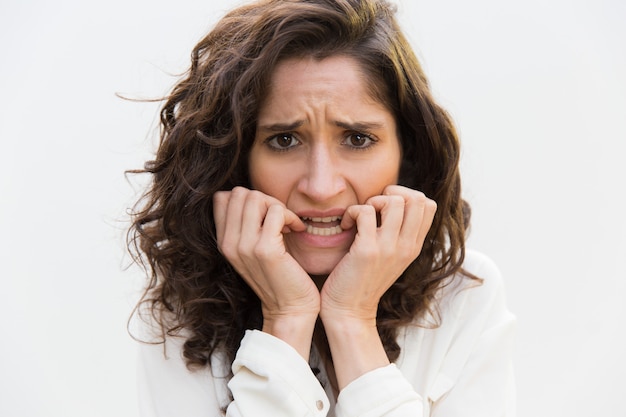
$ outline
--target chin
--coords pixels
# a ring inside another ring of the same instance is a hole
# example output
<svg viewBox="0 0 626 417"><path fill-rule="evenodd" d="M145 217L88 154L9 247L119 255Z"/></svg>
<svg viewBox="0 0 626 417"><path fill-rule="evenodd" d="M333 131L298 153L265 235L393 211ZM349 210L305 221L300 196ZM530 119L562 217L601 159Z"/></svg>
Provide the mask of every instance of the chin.
<svg viewBox="0 0 626 417"><path fill-rule="evenodd" d="M308 274L317 276L328 275L333 271L336 266L345 254L344 253L332 254L320 254L316 255L309 253L304 254L292 254L296 260Z"/></svg>
<svg viewBox="0 0 626 417"><path fill-rule="evenodd" d="M331 273L335 266L331 267L318 266L310 267L306 267L302 266L308 274L314 276L327 276Z"/></svg>

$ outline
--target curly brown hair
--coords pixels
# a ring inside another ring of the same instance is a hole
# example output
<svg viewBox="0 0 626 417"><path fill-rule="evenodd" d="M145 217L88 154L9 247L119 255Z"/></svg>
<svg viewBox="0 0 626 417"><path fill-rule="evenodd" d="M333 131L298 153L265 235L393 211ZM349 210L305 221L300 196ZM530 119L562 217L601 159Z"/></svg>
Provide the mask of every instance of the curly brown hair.
<svg viewBox="0 0 626 417"><path fill-rule="evenodd" d="M462 200L459 167L460 144L450 117L433 99L424 72L394 17L395 8L384 0L262 0L230 11L193 49L190 68L168 96L160 113L161 139L155 159L146 163L144 169L130 172L152 174L152 182L133 212L127 243L135 260L146 267L150 281L139 305L147 306L166 336L184 332L186 339L183 350L188 366L206 366L214 352L223 350L232 363L245 329L261 329L262 319L259 299L221 254L217 247L213 214L213 193L239 186L250 187L248 176L248 156L255 134L256 118L273 70L278 62L287 58L311 56L318 59L337 54L356 58L372 88L371 94L390 109L396 118L403 151L399 184L421 191L437 203L438 210L420 255L381 298L377 318L380 335L390 360L397 360L400 350L396 338L399 327L407 325L425 313L436 311L435 294L447 279L460 270L464 257L465 232L469 221L469 206Z"/></svg>

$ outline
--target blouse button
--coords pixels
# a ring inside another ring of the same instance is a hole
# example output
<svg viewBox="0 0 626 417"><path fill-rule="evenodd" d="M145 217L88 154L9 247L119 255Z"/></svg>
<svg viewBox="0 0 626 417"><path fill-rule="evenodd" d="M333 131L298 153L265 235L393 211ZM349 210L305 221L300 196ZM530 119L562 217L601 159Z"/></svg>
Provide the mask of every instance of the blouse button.
<svg viewBox="0 0 626 417"><path fill-rule="evenodd" d="M318 400L317 399L316 404L317 409L321 411L324 407L324 405L322 400Z"/></svg>

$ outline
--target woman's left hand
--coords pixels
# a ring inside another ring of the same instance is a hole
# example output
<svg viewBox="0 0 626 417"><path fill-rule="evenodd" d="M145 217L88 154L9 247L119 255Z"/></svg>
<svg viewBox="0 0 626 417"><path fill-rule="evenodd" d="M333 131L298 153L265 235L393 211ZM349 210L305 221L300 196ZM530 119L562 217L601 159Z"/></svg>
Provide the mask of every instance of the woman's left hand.
<svg viewBox="0 0 626 417"><path fill-rule="evenodd" d="M341 227L346 230L356 225L357 232L353 243L349 251L330 274L321 292L321 316L325 321L342 318L354 320L375 321L379 300L385 292L420 253L427 234L431 226L436 210L436 203L419 191L396 185L390 185L385 188L382 195L372 197L363 205L352 206L347 209L342 220Z"/></svg>

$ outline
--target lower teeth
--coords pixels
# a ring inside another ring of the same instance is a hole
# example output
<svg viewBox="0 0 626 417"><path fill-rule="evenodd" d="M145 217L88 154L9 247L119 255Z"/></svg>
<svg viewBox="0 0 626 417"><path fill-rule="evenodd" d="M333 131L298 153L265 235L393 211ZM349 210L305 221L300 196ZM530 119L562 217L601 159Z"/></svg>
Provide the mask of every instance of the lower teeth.
<svg viewBox="0 0 626 417"><path fill-rule="evenodd" d="M320 228L309 225L307 227L307 233L315 235L319 235L324 236L334 235L338 234L342 232L342 230L340 226L336 226L327 228Z"/></svg>

